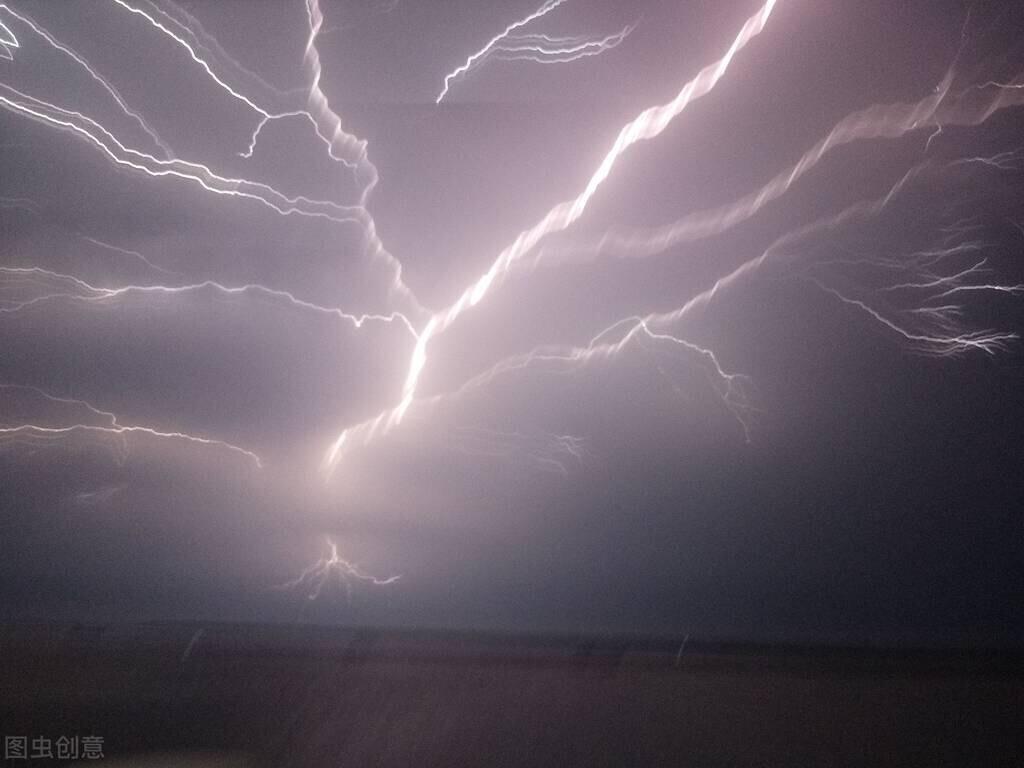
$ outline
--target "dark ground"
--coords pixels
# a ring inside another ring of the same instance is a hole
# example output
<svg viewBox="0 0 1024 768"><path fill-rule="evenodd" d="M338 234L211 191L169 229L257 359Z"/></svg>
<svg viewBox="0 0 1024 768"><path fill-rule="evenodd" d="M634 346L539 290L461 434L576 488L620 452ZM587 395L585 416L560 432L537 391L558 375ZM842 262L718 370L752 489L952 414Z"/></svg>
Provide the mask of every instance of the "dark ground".
<svg viewBox="0 0 1024 768"><path fill-rule="evenodd" d="M903 650L735 645L668 638L515 637L461 633L376 631L322 627L166 624L125 626L9 626L0 630L3 735L102 735L105 765L428 766L524 765L807 766L829 765L1020 766L1024 749L1024 656L1018 651Z"/></svg>

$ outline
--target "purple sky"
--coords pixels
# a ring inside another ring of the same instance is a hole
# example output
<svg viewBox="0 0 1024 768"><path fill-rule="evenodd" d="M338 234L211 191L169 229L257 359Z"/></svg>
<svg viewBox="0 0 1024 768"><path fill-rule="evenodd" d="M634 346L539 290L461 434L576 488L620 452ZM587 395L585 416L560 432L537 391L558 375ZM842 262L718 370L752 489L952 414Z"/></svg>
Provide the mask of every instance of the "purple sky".
<svg viewBox="0 0 1024 768"><path fill-rule="evenodd" d="M94 3L16 2L0 6L0 612L8 618L205 618L573 631L609 629L765 638L879 639L894 642L1020 642L1024 555L1020 508L1024 199L1022 11L954 2L778 3L568 0L558 3L366 1L189 2L106 0Z"/></svg>

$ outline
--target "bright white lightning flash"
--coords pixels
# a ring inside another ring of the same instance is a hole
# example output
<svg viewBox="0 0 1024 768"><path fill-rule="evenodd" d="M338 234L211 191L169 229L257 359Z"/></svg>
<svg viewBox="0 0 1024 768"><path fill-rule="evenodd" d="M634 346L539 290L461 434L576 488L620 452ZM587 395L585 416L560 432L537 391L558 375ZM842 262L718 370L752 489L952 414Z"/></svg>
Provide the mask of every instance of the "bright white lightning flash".
<svg viewBox="0 0 1024 768"><path fill-rule="evenodd" d="M694 212L675 222L655 229L626 232L609 231L596 242L538 250L528 266L534 268L540 264L583 263L609 253L616 258L641 258L660 254L675 246L720 234L751 218L765 206L781 197L833 150L856 141L899 138L910 132L942 124L948 127L978 125L1001 109L1024 104L1024 91L991 86L987 99L969 91L956 98L949 98L954 72L950 70L936 89L918 102L875 105L849 115L836 124L829 133L803 155L796 164L780 173L759 189L732 203L708 210ZM1009 169L1014 153L1006 152L989 159L989 164L1000 164Z"/></svg>
<svg viewBox="0 0 1024 768"><path fill-rule="evenodd" d="M427 361L427 349L431 340L445 331L466 311L479 303L516 262L528 253L546 236L566 229L582 215L593 196L610 173L618 158L633 144L656 137L691 103L710 92L725 73L736 54L763 30L777 0L769 0L754 15L747 20L725 54L720 59L704 68L684 86L673 100L663 105L647 109L625 126L582 192L574 199L556 205L533 227L520 233L514 242L503 251L485 274L466 289L457 301L445 310L433 315L422 330L412 355L400 402L393 408L362 424L342 432L327 450L323 465L328 471L336 465L351 432L358 433L363 442L370 440L381 430L385 431L399 423L416 396L419 380Z"/></svg>
<svg viewBox="0 0 1024 768"><path fill-rule="evenodd" d="M199 37L186 25L151 3L134 5L124 0L112 0L124 9L145 19L148 23L184 48L188 54L224 92L247 106L261 117L251 141L268 121L296 117L305 118L311 122L321 140L326 144L332 159L351 167L352 162L349 158L334 153L335 146L332 138L321 133L313 116L301 109L276 109L263 106L236 87L232 87L215 69L204 56L210 54L200 43ZM234 70L256 79L254 75L243 68L225 54L226 60L232 64ZM267 87L273 94L280 97L289 95ZM252 148L251 144L246 155L251 154Z"/></svg>
<svg viewBox="0 0 1024 768"><path fill-rule="evenodd" d="M982 328L971 330L966 321L968 306L942 302L959 293L982 292L1024 295L1024 284L1000 284L977 281L988 273L984 259L969 262L964 269L949 265L986 249L986 243L964 238L978 227L963 220L938 229L943 235L935 246L908 254L847 259L807 260L800 243L814 236L827 234L844 224L878 215L933 166L926 163L912 168L880 199L856 203L836 214L819 220L780 237L764 253L744 263L675 310L618 319L581 347L545 346L503 360L464 383L459 389L420 401L422 407L430 407L477 390L506 375L529 368L546 368L561 372L615 360L632 344L646 347L652 355L675 347L701 360L721 400L742 427L749 441L753 407L746 394L746 376L726 371L712 351L662 329L674 327L740 281L769 268L805 263L790 276L803 280L862 313L893 334L909 352L933 357L952 357L978 351L992 355L1006 350L1019 336L1015 333ZM836 278L835 270L845 266L882 271L889 282L852 294L831 284ZM1001 153L991 158L977 157L947 163L946 170L971 162L1001 171L1018 170L1012 159L1022 153ZM885 295L911 294L910 308L883 301Z"/></svg>
<svg viewBox="0 0 1024 768"><path fill-rule="evenodd" d="M329 555L321 558L307 568L296 578L276 587L284 591L302 590L306 592L307 599L312 601L318 598L326 586L333 582L337 582L344 586L350 599L354 583L361 582L377 586L387 586L400 580L401 576L395 575L384 578L376 577L363 571L359 566L341 557L336 544L329 536L326 540Z"/></svg>
<svg viewBox="0 0 1024 768"><path fill-rule="evenodd" d="M202 44L208 38L192 17L180 10L186 22L177 20L151 3L145 8L131 4L125 0L114 0L118 5L143 18L186 50L191 59L227 94L251 108L260 117L241 156L252 157L259 134L268 122L284 118L299 117L308 120L327 149L329 157L354 171L361 186L357 204L336 207L340 217L327 216L335 221L357 221L363 229L371 256L384 262L394 272L390 288L415 309L423 310L403 281L401 264L387 250L377 234L375 222L365 207L378 180L378 171L369 159L366 142L345 131L340 118L331 108L320 86L322 68L316 42L322 28L324 19L317 0L305 0L309 31L303 57L307 80L305 107L292 104L297 92L282 92L272 88L255 75L242 67L214 43ZM212 54L250 84L255 83L277 100L284 100L288 105L276 109L260 105L256 99L245 94L241 88L230 85L207 59ZM301 208L284 212L304 213Z"/></svg>
<svg viewBox="0 0 1024 768"><path fill-rule="evenodd" d="M308 84L307 101L308 113L316 126L319 135L326 136L332 149L338 145L356 156L355 169L362 182L358 206L365 214L362 221L367 246L372 257L384 261L393 272L390 289L411 305L414 310L426 312L403 280L401 264L385 247L377 232L375 221L366 211L369 198L379 180L378 169L369 159L367 143L346 132L343 128L341 118L330 106L328 99L320 86L322 67L316 42L325 21L317 0L306 0L307 17L310 31L303 57Z"/></svg>
<svg viewBox="0 0 1024 768"><path fill-rule="evenodd" d="M455 391L436 395L417 401L419 408L428 409L485 387L500 377L527 369L543 368L560 373L582 369L588 366L613 361L627 349L635 347L644 350L654 367L677 389L658 361L663 356L684 357L688 362L702 367L724 406L740 426L746 439L750 440L751 420L755 410L747 394L748 377L726 370L712 350L667 332L654 330L654 325L667 317L653 314L645 317L637 316L622 318L603 330L583 346L543 346L526 353L504 359L464 383ZM551 448L572 456L582 464L584 439L570 435L554 436L546 452L535 451L535 455L543 456L548 464L565 476L568 468L564 459L557 459ZM679 316L694 308L694 303ZM543 444L534 438L534 444Z"/></svg>
<svg viewBox="0 0 1024 768"><path fill-rule="evenodd" d="M617 47L634 29L636 25L628 25L618 32L601 38L591 39L576 37L559 37L542 34L516 35L508 37L501 45L495 47L489 58L504 61L527 61L540 64L551 64L570 63L580 59L598 55Z"/></svg>
<svg viewBox="0 0 1024 768"><path fill-rule="evenodd" d="M284 215L291 214L329 219L341 223L355 223L362 228L370 255L386 263L393 274L389 288L417 311L424 311L402 280L400 264L384 247L377 234L375 223L365 207L369 195L377 181L377 171L367 157L366 143L345 132L319 86L321 68L315 42L323 20L316 0L307 0L310 32L304 57L310 87L305 91L308 107L293 104L280 108L264 107L218 74L217 66L225 66L248 87L258 88L266 99L295 102L303 92L274 90L257 76L241 67L201 30L195 32L186 25L195 19L179 9L185 23L145 0L134 6L125 0L113 0L119 6L140 17L185 49L192 60L227 94L251 108L260 118L252 136L247 154L251 154L258 134L267 121L290 117L303 117L313 126L331 158L354 170L361 181L358 203L350 204L311 199L300 195L290 196L267 184L217 174L210 166L175 157L146 124L140 123L165 153L161 158L130 146L93 118L32 96L5 84L0 84L0 107L61 130L72 132L101 150L117 166L160 178L175 178L197 183L205 190L216 194L255 200ZM52 47L71 57L113 96L123 113L137 117L115 90L87 61L30 19L7 9L13 16L30 26ZM4 38L19 43L5 26Z"/></svg>

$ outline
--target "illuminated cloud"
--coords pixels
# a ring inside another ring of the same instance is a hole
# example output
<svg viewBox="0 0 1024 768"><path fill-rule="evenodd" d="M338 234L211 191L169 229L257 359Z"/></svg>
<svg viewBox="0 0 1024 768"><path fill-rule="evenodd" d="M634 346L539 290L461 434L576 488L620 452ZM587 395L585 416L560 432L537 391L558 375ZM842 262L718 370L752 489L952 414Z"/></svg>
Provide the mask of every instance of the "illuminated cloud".
<svg viewBox="0 0 1024 768"><path fill-rule="evenodd" d="M940 439L980 458L948 460L990 490L1019 408L1006 397L1019 363L1024 151L1020 143L1024 61L981 10L968 17L914 6L907 18L935 21L944 33L898 29L920 67L874 71L873 31L855 8L813 11L784 0L707 9L629 7L621 17L558 0L513 15L495 3L487 42L455 13L388 4L363 28L316 0L286 12L254 7L239 27L260 38L243 50L218 6L118 0L92 10L0 4L0 225L0 460L16 479L0 497L24 546L21 589L47 564L28 544L52 538L54 556L76 564L68 584L124 583L158 605L220 614L226 602L246 615L293 618L306 610L368 622L485 624L504 612L534 626L669 625L686 611L728 631L732 604L757 624L774 567L803 585L830 568L820 551L792 552L765 518L798 528L830 505L851 507L820 526L831 546L875 508L939 509L950 492ZM490 62L564 65L502 72L538 92L576 82L573 99L506 100L498 86L488 106L444 103L456 85ZM417 103L367 103L353 88L376 71L419 89ZM123 553L111 572L78 550L84 540ZM805 46L851 27L849 46ZM542 33L558 20L602 34ZM367 592L368 601L339 601L333 585ZM964 438L983 412L993 437ZM875 569L889 551L872 539L865 544ZM104 45L117 35L134 58ZM887 484L864 479L897 466Z"/></svg>

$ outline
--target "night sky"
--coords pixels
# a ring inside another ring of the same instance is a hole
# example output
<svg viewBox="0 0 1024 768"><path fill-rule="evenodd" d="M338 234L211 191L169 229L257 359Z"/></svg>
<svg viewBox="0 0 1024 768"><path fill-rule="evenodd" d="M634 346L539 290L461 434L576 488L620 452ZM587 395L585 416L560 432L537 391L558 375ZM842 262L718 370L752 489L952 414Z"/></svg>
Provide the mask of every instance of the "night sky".
<svg viewBox="0 0 1024 768"><path fill-rule="evenodd" d="M1021 4L870 0L846 3L559 0L520 2L366 0L21 2L0 5L0 610L3 620L244 620L573 632L672 632L706 637L896 643L1020 644L1024 638L1024 396L1024 48Z"/></svg>

